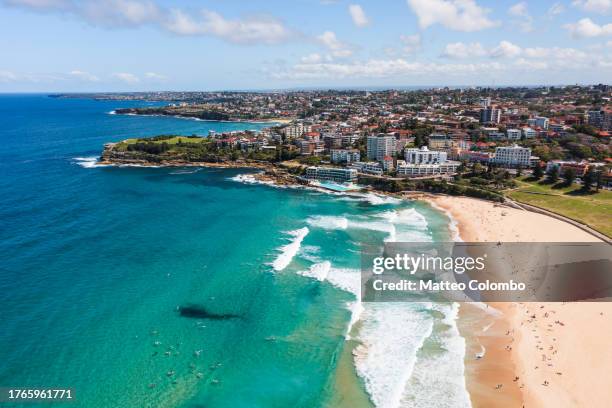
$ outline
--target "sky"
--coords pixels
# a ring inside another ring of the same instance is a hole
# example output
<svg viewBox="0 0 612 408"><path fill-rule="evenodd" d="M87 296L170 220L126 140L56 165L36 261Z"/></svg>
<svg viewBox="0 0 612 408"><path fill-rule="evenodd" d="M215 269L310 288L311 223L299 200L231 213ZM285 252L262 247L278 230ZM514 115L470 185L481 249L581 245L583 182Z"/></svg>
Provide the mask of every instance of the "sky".
<svg viewBox="0 0 612 408"><path fill-rule="evenodd" d="M612 83L612 0L516 1L496 0L266 0L194 0L174 1L150 0L0 0L0 92L67 92L193 90L256 90L341 87L378 88L382 87L548 85Z"/></svg>

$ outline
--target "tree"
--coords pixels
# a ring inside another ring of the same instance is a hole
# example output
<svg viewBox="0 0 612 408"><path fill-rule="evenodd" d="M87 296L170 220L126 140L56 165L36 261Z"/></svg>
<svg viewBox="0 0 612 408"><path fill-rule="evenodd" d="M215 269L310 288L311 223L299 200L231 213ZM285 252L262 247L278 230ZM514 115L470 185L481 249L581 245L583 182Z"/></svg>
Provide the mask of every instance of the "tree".
<svg viewBox="0 0 612 408"><path fill-rule="evenodd" d="M544 173L542 166L541 166L538 164L537 163L533 171L533 177L537 180L541 179L543 177Z"/></svg>
<svg viewBox="0 0 612 408"><path fill-rule="evenodd" d="M550 182L554 183L558 180L559 176L559 170L558 166L553 166L547 173L547 177Z"/></svg>
<svg viewBox="0 0 612 408"><path fill-rule="evenodd" d="M563 173L563 177L567 186L570 186L574 181L576 177L576 171L572 168L566 168Z"/></svg>
<svg viewBox="0 0 612 408"><path fill-rule="evenodd" d="M596 177L596 190L598 193L602 186L603 180L602 181L603 176L603 172L601 170L597 172Z"/></svg>
<svg viewBox="0 0 612 408"><path fill-rule="evenodd" d="M519 165L516 172L516 176L518 177L522 176L522 170L523 170L522 166Z"/></svg>
<svg viewBox="0 0 612 408"><path fill-rule="evenodd" d="M595 172L592 167L590 167L583 177L583 189L588 192L591 188L592 184L596 181L596 176Z"/></svg>

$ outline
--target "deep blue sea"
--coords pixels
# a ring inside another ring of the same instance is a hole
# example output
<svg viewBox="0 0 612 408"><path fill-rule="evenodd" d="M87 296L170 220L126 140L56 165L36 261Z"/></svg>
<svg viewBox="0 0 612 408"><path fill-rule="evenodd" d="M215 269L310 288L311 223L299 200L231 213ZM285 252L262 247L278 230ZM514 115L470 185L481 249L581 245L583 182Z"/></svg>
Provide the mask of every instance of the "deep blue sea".
<svg viewBox="0 0 612 408"><path fill-rule="evenodd" d="M463 377L463 340L455 329L455 306L428 304L359 304L359 245L392 241L443 240L449 237L448 218L427 205L366 194L359 196L333 195L306 189L280 188L255 183L248 170L110 167L94 165L104 143L162 134L207 135L209 130L261 129L263 124L209 122L173 118L112 115L112 110L144 103L50 98L45 95L0 95L0 387L38 387L73 388L76 397L73 407L337 407L468 406ZM182 317L176 308L191 304L209 312L209 317Z"/></svg>

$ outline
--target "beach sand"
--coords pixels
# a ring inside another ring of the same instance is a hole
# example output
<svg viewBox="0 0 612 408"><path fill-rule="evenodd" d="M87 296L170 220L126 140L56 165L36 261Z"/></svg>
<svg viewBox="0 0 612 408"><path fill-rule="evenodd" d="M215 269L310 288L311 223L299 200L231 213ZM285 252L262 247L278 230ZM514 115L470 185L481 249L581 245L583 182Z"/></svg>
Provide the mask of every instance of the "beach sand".
<svg viewBox="0 0 612 408"><path fill-rule="evenodd" d="M460 329L467 340L466 361L467 385L474 407L609 407L612 399L609 374L612 367L612 348L609 343L612 336L612 303L543 303L531 302L527 303L491 303L480 308L468 303L461 304ZM448 212L457 222L461 238L468 242L596 242L597 238L572 225L548 216L506 207L485 201L463 197L436 196L427 200L435 206Z"/></svg>

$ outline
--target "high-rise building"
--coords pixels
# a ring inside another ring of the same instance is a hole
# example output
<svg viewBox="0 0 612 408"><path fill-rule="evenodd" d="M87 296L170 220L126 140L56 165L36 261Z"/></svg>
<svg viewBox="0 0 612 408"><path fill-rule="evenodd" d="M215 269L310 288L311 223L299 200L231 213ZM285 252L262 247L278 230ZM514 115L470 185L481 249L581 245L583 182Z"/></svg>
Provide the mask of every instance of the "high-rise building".
<svg viewBox="0 0 612 408"><path fill-rule="evenodd" d="M483 123L500 123L501 119L501 110L493 107L488 107L480 110L480 122Z"/></svg>
<svg viewBox="0 0 612 408"><path fill-rule="evenodd" d="M530 166L531 150L530 148L524 148L519 146L515 144L514 146L496 147L495 154L493 161L494 163L502 166L513 167L524 167L526 168Z"/></svg>
<svg viewBox="0 0 612 408"><path fill-rule="evenodd" d="M432 151L424 146L420 148L413 148L405 149L404 153L405 161L411 164L433 164L442 163L446 162L447 158L447 153L443 151Z"/></svg>
<svg viewBox="0 0 612 408"><path fill-rule="evenodd" d="M592 126L598 128L602 130L612 130L612 111L608 110L595 110L587 112L587 123Z"/></svg>
<svg viewBox="0 0 612 408"><path fill-rule="evenodd" d="M396 153L396 149L395 136L389 135L380 134L376 136L368 136L367 141L367 155L368 159L372 160L381 161L387 156L393 157Z"/></svg>
<svg viewBox="0 0 612 408"><path fill-rule="evenodd" d="M360 162L360 154L359 150L353 149L330 149L331 163L345 163Z"/></svg>

